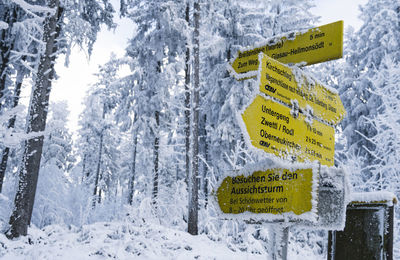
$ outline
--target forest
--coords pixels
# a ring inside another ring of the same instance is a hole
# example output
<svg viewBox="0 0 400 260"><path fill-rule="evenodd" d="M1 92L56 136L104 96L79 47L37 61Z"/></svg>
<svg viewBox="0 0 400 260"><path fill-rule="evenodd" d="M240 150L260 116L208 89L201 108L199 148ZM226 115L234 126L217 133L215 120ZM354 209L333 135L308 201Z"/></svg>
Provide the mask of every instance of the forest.
<svg viewBox="0 0 400 260"><path fill-rule="evenodd" d="M250 102L258 88L256 78L238 81L227 71L227 64L241 48L267 42L273 38L321 25L319 15L310 12L315 0L217 0L123 0L117 1L103 0L0 0L0 259L70 259L74 257L81 259L209 259L264 259L272 254L276 227L268 224L250 224L237 220L224 220L212 200L218 183L231 172L266 159L276 160L273 154L254 152L245 139L236 115ZM303 67L301 69L338 93L347 113L343 121L335 126L335 167L345 171L352 192L389 191L400 197L400 25L400 2L392 0L369 0L360 9L362 24L358 30L345 26L343 58ZM129 18L136 26L132 32L122 57L113 54L98 70L95 83L90 86L85 97L76 133L67 126L70 107L64 102L52 102L52 83L60 77L54 65L63 61L67 67L72 49L78 47L90 57L99 32L103 29L114 30L117 26L116 17ZM289 239L289 259L326 259L328 231L293 225ZM394 258L400 258L399 207L395 206ZM21 102L22 93L29 93L29 103Z"/></svg>

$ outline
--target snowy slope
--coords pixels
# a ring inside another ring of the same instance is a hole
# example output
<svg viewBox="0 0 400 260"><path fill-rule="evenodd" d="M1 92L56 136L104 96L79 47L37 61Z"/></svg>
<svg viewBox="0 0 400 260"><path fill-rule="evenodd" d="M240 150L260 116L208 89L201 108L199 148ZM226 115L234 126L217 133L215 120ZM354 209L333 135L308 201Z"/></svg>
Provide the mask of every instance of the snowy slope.
<svg viewBox="0 0 400 260"><path fill-rule="evenodd" d="M223 243L211 241L204 235L192 236L188 233L154 225L148 225L136 226L130 223L116 222L107 223L103 222L85 226L80 229L72 228L68 229L57 225L49 226L42 230L31 228L28 236L12 241L8 240L4 235L0 233L0 259L6 260L33 259L63 259L67 260L90 259L266 259L265 255L257 255L245 252L233 252Z"/></svg>
<svg viewBox="0 0 400 260"><path fill-rule="evenodd" d="M128 222L98 222L81 228L52 225L41 230L35 227L29 229L29 235L12 241L8 240L4 235L0 233L0 260L59 260L114 259L147 259L151 260L168 259L214 259L218 260L231 259L272 259L269 255L262 255L258 253L244 252L230 248L224 242L212 241L205 235L193 236L185 232L153 224L136 225ZM288 259L326 259L314 255L310 250L291 244Z"/></svg>

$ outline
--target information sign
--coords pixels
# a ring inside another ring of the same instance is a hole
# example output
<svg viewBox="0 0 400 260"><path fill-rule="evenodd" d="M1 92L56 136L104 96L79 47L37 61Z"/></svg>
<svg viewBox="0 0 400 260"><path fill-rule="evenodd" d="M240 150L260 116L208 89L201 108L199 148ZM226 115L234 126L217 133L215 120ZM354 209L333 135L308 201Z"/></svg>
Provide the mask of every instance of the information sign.
<svg viewBox="0 0 400 260"><path fill-rule="evenodd" d="M281 101L289 105L291 104L292 100L296 100L303 111L305 111L308 104L313 110L313 115L325 121L336 125L343 119L346 113L343 105L338 94L334 90L330 90L323 86L310 76L306 76L300 69L293 69L271 58L266 55L260 54L261 63L260 86L260 91Z"/></svg>
<svg viewBox="0 0 400 260"><path fill-rule="evenodd" d="M279 215L285 213L292 212L297 215L312 211L313 169L309 168L307 169L300 169L293 171L285 169L271 169L264 171L256 171L248 176L244 175L232 176L226 177L218 188L217 193L217 198L220 208L223 213L234 214L239 214L245 212Z"/></svg>
<svg viewBox="0 0 400 260"><path fill-rule="evenodd" d="M334 147L335 143L334 134L334 128L315 120L311 124L307 123L304 115L300 114L295 119L291 114L291 109L270 99L257 95L251 104L245 110L241 115L244 123L243 133L247 133L252 146L263 150L267 152L283 158L287 158L296 157L297 161L302 162L306 160L312 161L316 160L320 161L322 165L333 166L334 162Z"/></svg>
<svg viewBox="0 0 400 260"><path fill-rule="evenodd" d="M258 64L258 54L261 52L285 64L292 63L292 64L304 62L308 65L331 60L343 57L343 21L340 21L310 29L305 32L291 33L293 34L282 37L278 37L256 47L242 49L232 60L227 69L233 74L236 79L243 79L257 76Z"/></svg>

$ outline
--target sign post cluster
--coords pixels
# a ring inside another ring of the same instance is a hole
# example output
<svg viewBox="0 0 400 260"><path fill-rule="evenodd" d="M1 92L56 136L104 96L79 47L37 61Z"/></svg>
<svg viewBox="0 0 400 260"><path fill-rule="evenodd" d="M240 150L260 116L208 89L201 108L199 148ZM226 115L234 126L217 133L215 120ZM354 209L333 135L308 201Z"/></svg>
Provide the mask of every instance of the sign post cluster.
<svg viewBox="0 0 400 260"><path fill-rule="evenodd" d="M308 65L343 57L343 20L305 31L275 38L262 45L240 50L229 64L228 69L237 80L257 77L258 89L249 105L238 116L241 127L249 146L281 158L288 163L275 168L267 167L261 168L252 166L222 180L216 192L216 199L223 215L227 217L245 216L249 221L258 220L266 222L291 222L316 222L318 211L318 183L320 164L329 167L334 166L335 126L343 119L346 113L339 96L335 90L325 86L299 68L287 66L291 64ZM285 248L281 252L288 252Z"/></svg>

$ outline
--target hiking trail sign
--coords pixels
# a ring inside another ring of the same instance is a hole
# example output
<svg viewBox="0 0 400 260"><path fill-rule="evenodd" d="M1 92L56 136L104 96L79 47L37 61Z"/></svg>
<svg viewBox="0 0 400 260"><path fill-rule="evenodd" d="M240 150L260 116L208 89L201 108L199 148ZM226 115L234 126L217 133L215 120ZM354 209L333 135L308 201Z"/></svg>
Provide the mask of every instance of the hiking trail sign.
<svg viewBox="0 0 400 260"><path fill-rule="evenodd" d="M301 163L307 160L312 161L319 160L322 165L333 166L334 162L335 132L333 127L322 123L316 120L308 121L304 115L300 114L295 119L291 113L291 109L274 101L270 98L265 98L258 94L252 102L241 114L244 125L241 123L242 131L248 137L245 139L250 141L250 145L283 158L295 159Z"/></svg>
<svg viewBox="0 0 400 260"><path fill-rule="evenodd" d="M290 106L293 100L297 100L299 106L302 111L306 110L308 105L312 110L312 114L316 117L334 125L338 124L344 117L346 112L338 94L335 90L327 88L310 76L305 74L298 68L291 68L271 58L264 54L260 53L259 55L260 65L259 71L260 73L259 78L260 84L259 88L260 92L264 93L277 99L285 103Z"/></svg>
<svg viewBox="0 0 400 260"><path fill-rule="evenodd" d="M284 214L287 213L292 217L298 216L307 213L312 212L316 213L316 203L312 204L316 199L316 191L318 184L315 178L317 174L313 168L302 168L294 169L272 168L274 169L260 170L244 169L238 172L233 176L229 176L224 178L218 187L216 194L217 201L220 208L223 213L236 215L246 212L258 214L263 213L269 214L269 219L282 219ZM266 215L260 217L266 217Z"/></svg>
<svg viewBox="0 0 400 260"><path fill-rule="evenodd" d="M293 64L305 62L308 65L341 58L343 55L343 21L339 21L311 29L303 32L292 33L282 37L276 37L264 44L259 44L258 46L245 48L239 51L236 56L232 59L228 65L228 69L233 76L239 80L256 77L259 63L257 55L261 52L269 56L274 59L286 64Z"/></svg>

